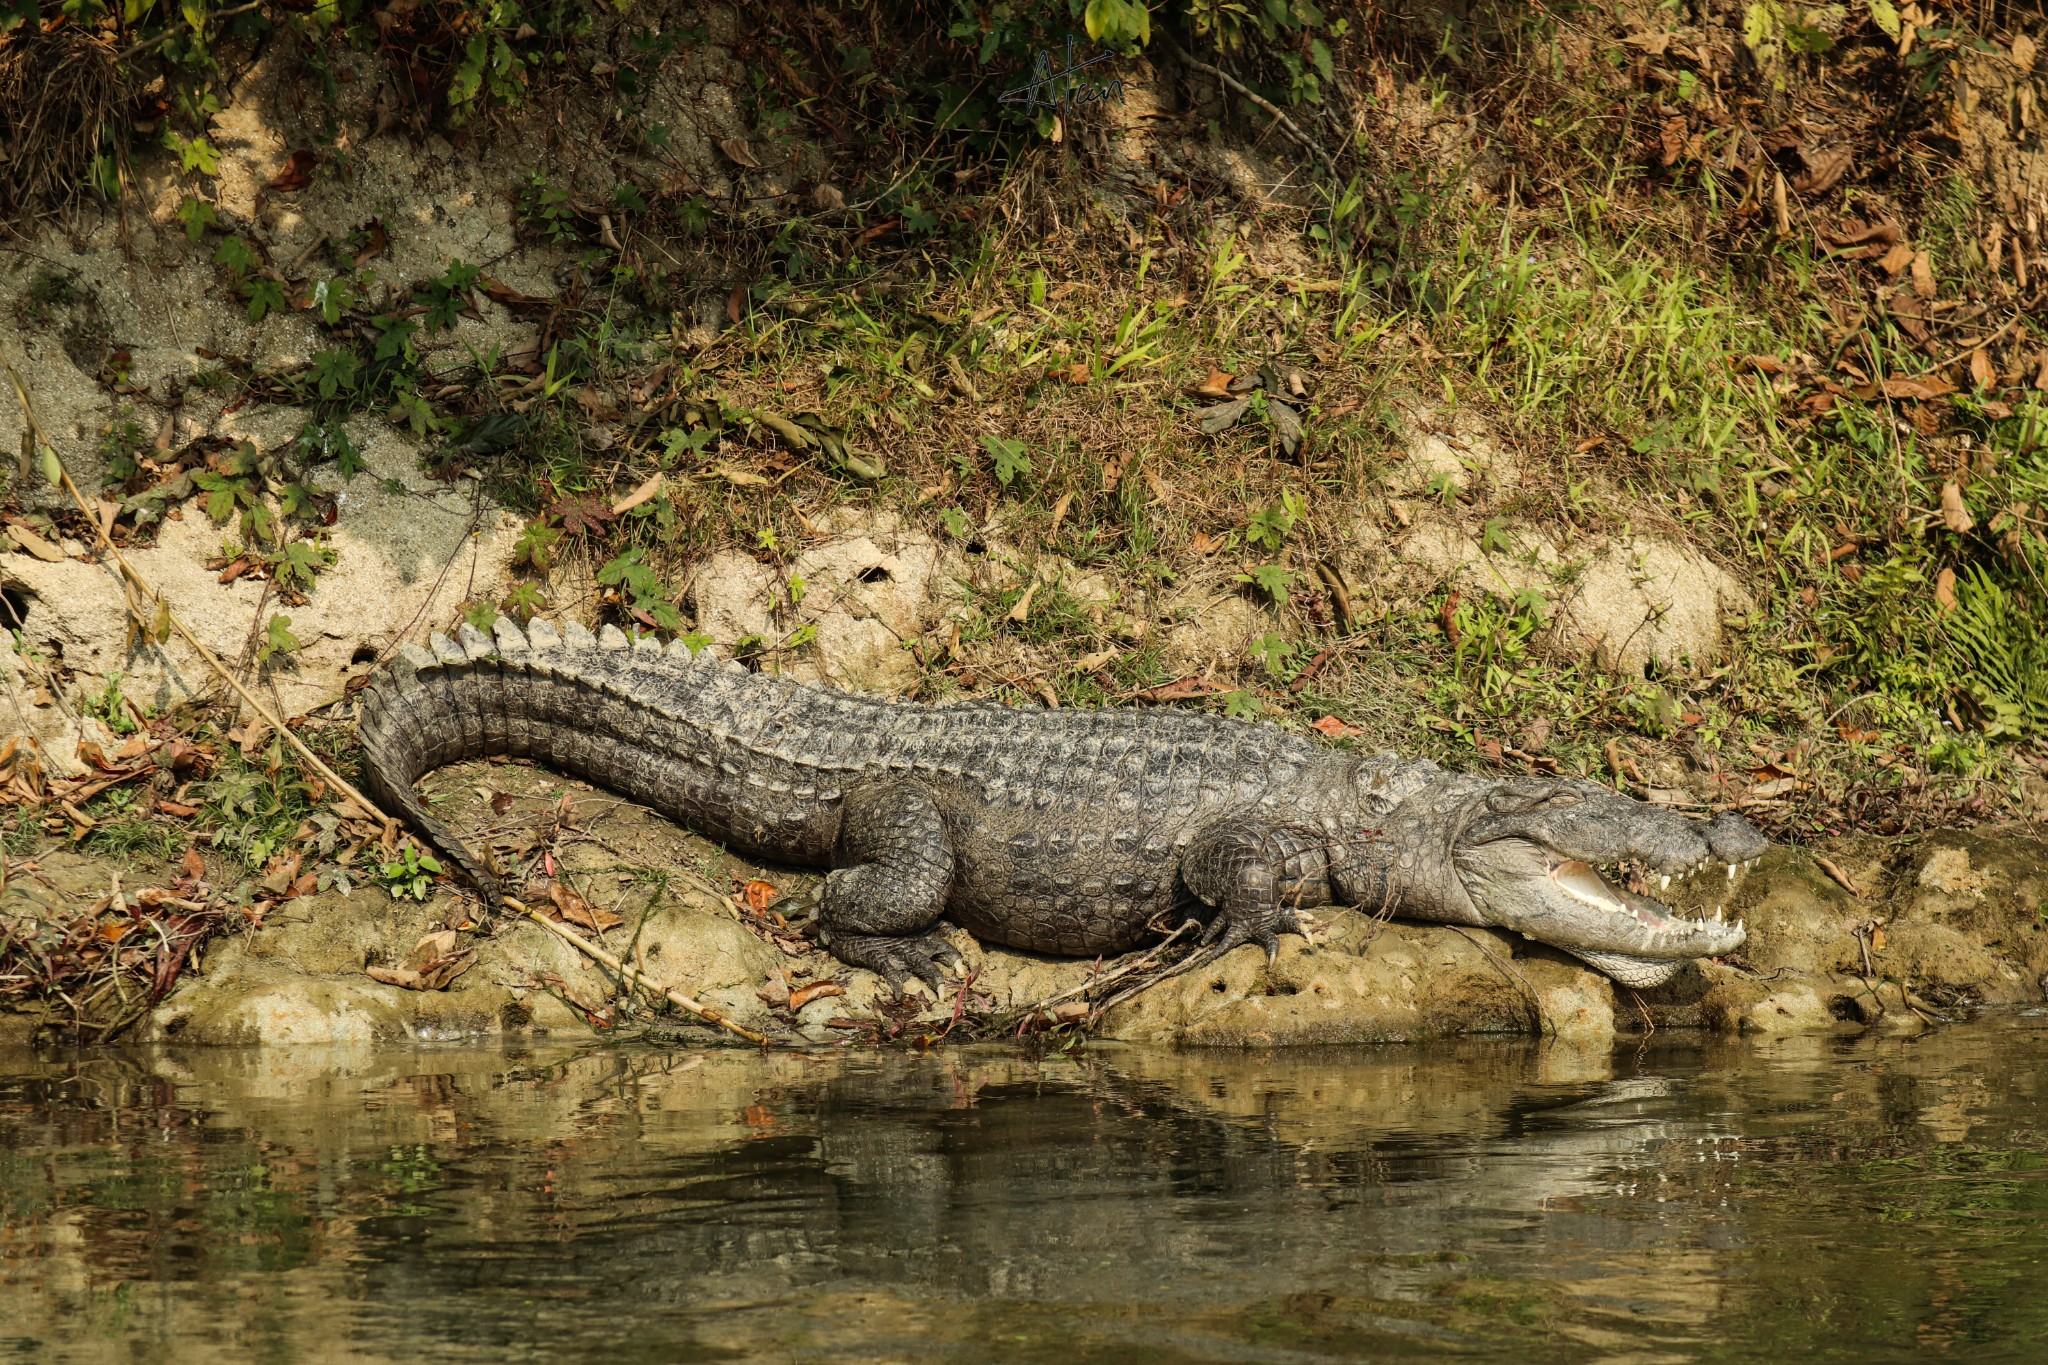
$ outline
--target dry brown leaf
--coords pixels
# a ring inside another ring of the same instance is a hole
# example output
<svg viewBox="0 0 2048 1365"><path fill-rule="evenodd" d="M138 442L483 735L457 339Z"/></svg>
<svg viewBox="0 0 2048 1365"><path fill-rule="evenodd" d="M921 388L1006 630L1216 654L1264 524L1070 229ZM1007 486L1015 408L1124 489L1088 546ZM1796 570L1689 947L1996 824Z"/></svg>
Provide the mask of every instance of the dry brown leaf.
<svg viewBox="0 0 2048 1365"><path fill-rule="evenodd" d="M596 932L602 932L623 922L620 917L608 910L591 904L571 887L556 883L549 888L550 899L556 908L560 919Z"/></svg>
<svg viewBox="0 0 2048 1365"><path fill-rule="evenodd" d="M790 993L788 1000L788 1007L792 1012L799 1011L807 1004L818 999L842 996L846 993L843 985L836 981L827 980L814 982Z"/></svg>
<svg viewBox="0 0 2048 1365"><path fill-rule="evenodd" d="M1831 189L1843 179L1853 163L1852 152L1846 147L1839 147L1820 154L1808 164L1807 168L1794 182L1794 187L1800 194L1819 194Z"/></svg>
<svg viewBox="0 0 2048 1365"><path fill-rule="evenodd" d="M1219 369L1212 368L1206 379L1187 390L1189 395L1219 400L1230 398L1229 386L1234 376Z"/></svg>
<svg viewBox="0 0 2048 1365"><path fill-rule="evenodd" d="M1992 388L1996 382L1996 374L1993 366L1984 349L1981 348L1972 352L1969 359L1969 369L1973 382L1978 388L1987 389Z"/></svg>
<svg viewBox="0 0 2048 1365"><path fill-rule="evenodd" d="M1034 580L1027 587L1023 594L1007 613L1008 620L1021 624L1027 621L1032 604L1040 584L1038 580Z"/></svg>
<svg viewBox="0 0 2048 1365"><path fill-rule="evenodd" d="M763 476L722 463L714 466L711 473L739 487L770 487L773 481Z"/></svg>
<svg viewBox="0 0 2048 1365"><path fill-rule="evenodd" d="M1916 254L1911 246L1902 242L1892 246L1879 261L1879 265L1890 276L1895 277L1911 265Z"/></svg>
<svg viewBox="0 0 2048 1365"><path fill-rule="evenodd" d="M67 557L59 548L18 521L10 521L8 525L11 538L18 545L39 560L52 563L63 562Z"/></svg>
<svg viewBox="0 0 2048 1365"><path fill-rule="evenodd" d="M1686 118L1681 114L1664 119L1660 129L1661 164L1667 167L1677 162L1682 156L1686 147L1688 127Z"/></svg>
<svg viewBox="0 0 2048 1365"><path fill-rule="evenodd" d="M1911 264L1911 275L1914 292L1922 299L1932 299L1936 292L1936 283L1933 277L1930 254L1923 250L1915 254Z"/></svg>
<svg viewBox="0 0 2048 1365"><path fill-rule="evenodd" d="M365 969L368 976L379 982L407 989L419 990L424 989L420 972L407 968L389 968L372 966Z"/></svg>
<svg viewBox="0 0 2048 1365"><path fill-rule="evenodd" d="M1328 738L1356 738L1362 735L1363 731L1331 716L1324 716L1311 724L1310 728Z"/></svg>
<svg viewBox="0 0 2048 1365"><path fill-rule="evenodd" d="M761 170L761 164L755 157L745 139L733 137L719 139L718 144L725 155L737 164L748 169Z"/></svg>
<svg viewBox="0 0 2048 1365"><path fill-rule="evenodd" d="M780 896L780 891L772 884L760 878L747 881L742 889L743 900L750 908L756 911L767 910Z"/></svg>
<svg viewBox="0 0 2048 1365"><path fill-rule="evenodd" d="M660 493L665 483L665 473L657 471L654 475L640 485L630 493L612 505L611 510L614 516L621 515L648 502Z"/></svg>
<svg viewBox="0 0 2048 1365"><path fill-rule="evenodd" d="M1073 495L1070 491L1062 494L1055 504L1046 537L1048 541L1055 537L1072 504Z"/></svg>
<svg viewBox="0 0 2048 1365"><path fill-rule="evenodd" d="M2038 50L2036 41L2022 32L2014 38L2011 45L2010 56L2014 65L2022 72L2031 71Z"/></svg>
<svg viewBox="0 0 2048 1365"><path fill-rule="evenodd" d="M288 193L302 190L310 184L317 161L317 155L312 151L303 149L293 152L287 162L268 183L268 188L274 191Z"/></svg>
<svg viewBox="0 0 2048 1365"><path fill-rule="evenodd" d="M363 228L364 244L354 255L353 264L359 269L387 252L389 247L388 233L380 220L373 219Z"/></svg>
<svg viewBox="0 0 2048 1365"><path fill-rule="evenodd" d="M1834 232L1820 230L1818 234L1825 244L1836 249L1855 247L1882 247L1901 241L1903 234L1895 224L1883 222L1867 226L1853 219L1842 230ZM1882 253L1872 251L1866 254L1875 256ZM1864 253L1847 253L1855 256Z"/></svg>
<svg viewBox="0 0 2048 1365"><path fill-rule="evenodd" d="M1932 400L1954 393L1957 386L1941 376L1930 376L1925 378L1889 378L1883 381L1882 392L1887 398L1900 399Z"/></svg>
<svg viewBox="0 0 2048 1365"><path fill-rule="evenodd" d="M428 964L455 952L459 941L458 933L450 928L424 934L417 942L407 961L412 964Z"/></svg>
<svg viewBox="0 0 2048 1365"><path fill-rule="evenodd" d="M787 1008L791 997L790 988L779 969L770 975L763 987L756 991L757 997L772 1008Z"/></svg>
<svg viewBox="0 0 2048 1365"><path fill-rule="evenodd" d="M1975 523L1964 502L1959 486L1951 480L1943 485L1940 495L1942 521L1949 530L1958 534L1966 534L1974 528Z"/></svg>
<svg viewBox="0 0 2048 1365"><path fill-rule="evenodd" d="M195 882L203 879L206 870L204 860L194 847L188 850L181 861L180 868L186 879Z"/></svg>
<svg viewBox="0 0 2048 1365"><path fill-rule="evenodd" d="M1092 375L1089 365L1084 361L1076 361L1064 371L1064 376L1069 383L1075 385L1086 385L1091 381Z"/></svg>
<svg viewBox="0 0 2048 1365"><path fill-rule="evenodd" d="M227 738L236 742L244 757L252 759L259 753L270 736L271 726L265 721L257 717L239 729L232 729L227 732Z"/></svg>
<svg viewBox="0 0 2048 1365"><path fill-rule="evenodd" d="M1227 537L1213 537L1207 534L1197 532L1190 545L1196 554L1204 556L1211 555L1226 543Z"/></svg>
<svg viewBox="0 0 2048 1365"><path fill-rule="evenodd" d="M1815 864L1834 881L1853 896L1860 897L1862 893L1844 869L1824 855L1814 854Z"/></svg>
<svg viewBox="0 0 2048 1365"><path fill-rule="evenodd" d="M1953 568L1943 568L1938 575L1934 590L1935 601L1944 613L1953 612L1958 605L1954 590L1955 574Z"/></svg>

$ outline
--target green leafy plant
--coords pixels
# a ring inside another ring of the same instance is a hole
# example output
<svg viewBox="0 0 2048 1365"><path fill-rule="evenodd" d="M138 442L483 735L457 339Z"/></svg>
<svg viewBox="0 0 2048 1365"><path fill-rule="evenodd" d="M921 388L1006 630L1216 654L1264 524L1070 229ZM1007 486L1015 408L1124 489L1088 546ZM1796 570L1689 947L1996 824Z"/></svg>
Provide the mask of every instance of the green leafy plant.
<svg viewBox="0 0 2048 1365"><path fill-rule="evenodd" d="M206 231L217 227L219 222L217 210L212 203L194 196L188 196L181 203L176 215L189 241L196 245L202 238Z"/></svg>
<svg viewBox="0 0 2048 1365"><path fill-rule="evenodd" d="M109 676L98 694L88 694L84 699L84 708L87 714L100 721L116 736L126 736L137 732L141 728L132 714L120 688L121 675L117 673Z"/></svg>
<svg viewBox="0 0 2048 1365"><path fill-rule="evenodd" d="M504 606L506 613L522 621L529 621L545 607L545 597L539 585L531 581L521 581L513 589L506 599Z"/></svg>
<svg viewBox="0 0 2048 1365"><path fill-rule="evenodd" d="M997 482L1007 489L1020 477L1029 475L1033 468L1025 443L1018 440L990 435L982 435L979 442L992 459Z"/></svg>
<svg viewBox="0 0 2048 1365"><path fill-rule="evenodd" d="M644 613L661 628L673 631L681 629L681 619L670 601L673 591L644 560L644 551L638 546L628 549L601 567L598 574L600 585L619 587L634 609Z"/></svg>
<svg viewBox="0 0 2048 1365"><path fill-rule="evenodd" d="M273 579L282 588L304 591L312 588L316 574L332 566L335 561L334 550L317 541L296 540L285 545L281 553L269 560Z"/></svg>
<svg viewBox="0 0 2048 1365"><path fill-rule="evenodd" d="M395 899L426 900L434 880L443 870L442 863L430 853L421 852L411 842L402 846L395 858L381 861L375 880Z"/></svg>
<svg viewBox="0 0 2048 1365"><path fill-rule="evenodd" d="M541 573L547 572L551 566L553 553L565 533L553 523L553 518L544 513L528 523L515 543L513 561L515 565L524 564Z"/></svg>
<svg viewBox="0 0 2048 1365"><path fill-rule="evenodd" d="M204 506L207 513L216 523L225 522L239 510L242 533L246 539L276 541L278 532L275 520L262 500L258 480L260 457L253 443L244 441L214 460L214 469L197 471L192 475L195 486L206 494Z"/></svg>
<svg viewBox="0 0 2048 1365"><path fill-rule="evenodd" d="M1245 531L1246 541L1270 551L1277 551L1307 513L1306 499L1292 488L1281 491L1280 503L1255 511L1248 520Z"/></svg>
<svg viewBox="0 0 2048 1365"><path fill-rule="evenodd" d="M1265 564L1253 568L1246 573L1239 575L1237 581L1253 585L1276 605L1286 602L1291 592L1294 580L1292 572L1278 564Z"/></svg>
<svg viewBox="0 0 2048 1365"><path fill-rule="evenodd" d="M1267 633L1254 640L1249 647L1251 655L1260 662L1269 676L1277 680L1285 680L1293 675L1299 651L1295 643L1276 633Z"/></svg>
<svg viewBox="0 0 2048 1365"><path fill-rule="evenodd" d="M256 657L259 666L268 664L272 658L293 653L302 648L302 644L290 630L290 618L277 613L269 619L262 639L257 646Z"/></svg>

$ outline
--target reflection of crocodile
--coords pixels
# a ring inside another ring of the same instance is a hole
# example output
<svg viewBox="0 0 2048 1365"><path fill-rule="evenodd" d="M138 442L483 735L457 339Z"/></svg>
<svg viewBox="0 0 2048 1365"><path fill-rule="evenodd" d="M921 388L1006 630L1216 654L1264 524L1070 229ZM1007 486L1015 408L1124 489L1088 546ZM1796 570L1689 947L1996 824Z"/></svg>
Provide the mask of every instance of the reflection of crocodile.
<svg viewBox="0 0 2048 1365"><path fill-rule="evenodd" d="M991 703L916 706L805 686L620 633L535 622L525 632L501 619L491 640L472 627L405 652L364 694L360 725L373 787L495 901L498 879L429 815L413 786L431 768L488 753L532 758L615 789L754 857L829 868L819 914L826 943L840 960L879 971L900 989L912 976L933 983L958 957L935 930L944 915L989 941L1066 956L1118 953L1146 941L1174 911L1205 915L1215 952L1301 930L1300 909L1336 904L1390 909L1419 919L1503 927L1570 951L1629 985L1658 984L1693 957L1730 952L1745 940L1742 925L1682 917L1595 870L1626 863L1638 877L1686 875L1714 859L1732 866L1762 853L1766 841L1732 813L1703 825L1579 780L1478 778L1388 756L1361 759L1275 728L1174 712L1018 710Z"/></svg>

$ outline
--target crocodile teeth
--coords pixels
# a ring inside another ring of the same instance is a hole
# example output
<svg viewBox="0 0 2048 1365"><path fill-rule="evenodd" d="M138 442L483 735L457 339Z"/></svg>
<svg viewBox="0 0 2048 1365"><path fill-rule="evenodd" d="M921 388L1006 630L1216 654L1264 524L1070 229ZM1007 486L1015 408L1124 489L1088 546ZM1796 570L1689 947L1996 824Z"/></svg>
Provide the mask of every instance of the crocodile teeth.
<svg viewBox="0 0 2048 1365"><path fill-rule="evenodd" d="M1663 874L1660 878L1660 889L1668 890L1671 882L1671 876L1668 874Z"/></svg>
<svg viewBox="0 0 2048 1365"><path fill-rule="evenodd" d="M1731 862L1726 865L1726 876L1728 880L1732 881L1736 874L1737 869L1735 863Z"/></svg>

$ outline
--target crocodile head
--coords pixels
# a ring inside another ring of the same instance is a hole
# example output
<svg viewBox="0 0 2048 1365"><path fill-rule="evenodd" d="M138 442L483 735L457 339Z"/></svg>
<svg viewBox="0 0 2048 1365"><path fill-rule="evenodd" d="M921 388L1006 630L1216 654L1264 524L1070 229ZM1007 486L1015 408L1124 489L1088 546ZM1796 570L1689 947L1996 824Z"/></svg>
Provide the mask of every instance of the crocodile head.
<svg viewBox="0 0 2048 1365"><path fill-rule="evenodd" d="M1692 918L1656 900L1652 893L1698 873L1732 880L1735 868L1759 857L1769 845L1750 823L1731 812L1705 824L1585 782L1524 780L1498 783L1458 801L1429 804L1387 832L1400 841L1398 891L1401 907L1418 916L1506 928L1572 953L1624 985L1647 988L1665 982L1690 959L1730 953L1746 940L1745 926L1716 912Z"/></svg>

